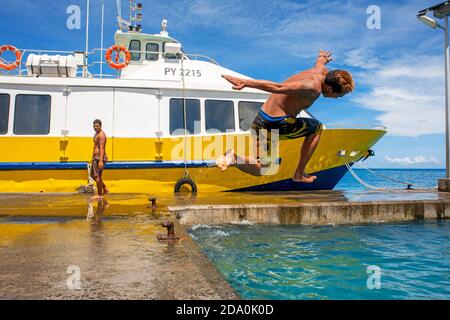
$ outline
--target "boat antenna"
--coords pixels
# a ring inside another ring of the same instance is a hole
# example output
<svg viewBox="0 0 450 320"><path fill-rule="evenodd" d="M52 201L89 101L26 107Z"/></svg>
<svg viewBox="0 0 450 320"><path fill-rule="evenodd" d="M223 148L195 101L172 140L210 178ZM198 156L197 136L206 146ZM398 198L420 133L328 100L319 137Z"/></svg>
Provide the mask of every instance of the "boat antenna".
<svg viewBox="0 0 450 320"><path fill-rule="evenodd" d="M131 0L129 0L129 19L128 21L132 22L132 9L133 1Z"/></svg>
<svg viewBox="0 0 450 320"><path fill-rule="evenodd" d="M167 19L163 19L161 23L161 30L160 34L166 36L168 36L167 27Z"/></svg>
<svg viewBox="0 0 450 320"><path fill-rule="evenodd" d="M83 70L83 76L86 77L87 75L88 56L89 46L88 48L89 42L89 22L90 4L90 0L87 0L87 5L86 28L86 37L85 52L85 56Z"/></svg>
<svg viewBox="0 0 450 320"><path fill-rule="evenodd" d="M102 0L101 13L102 17L101 18L101 33L100 58L100 77L103 77L103 53L104 37L104 0Z"/></svg>
<svg viewBox="0 0 450 320"><path fill-rule="evenodd" d="M121 18L122 17L121 8L121 4L120 0L117 0L116 3L117 4L118 18Z"/></svg>

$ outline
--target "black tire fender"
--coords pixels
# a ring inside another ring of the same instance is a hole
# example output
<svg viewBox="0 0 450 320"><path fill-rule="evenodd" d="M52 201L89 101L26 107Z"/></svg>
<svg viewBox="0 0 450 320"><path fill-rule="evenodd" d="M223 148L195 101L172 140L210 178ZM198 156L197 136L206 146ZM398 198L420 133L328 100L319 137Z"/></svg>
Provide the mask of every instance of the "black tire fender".
<svg viewBox="0 0 450 320"><path fill-rule="evenodd" d="M195 183L191 178L187 177L183 177L178 180L175 185L174 190L175 193L179 193L182 186L186 184L190 186L191 188L191 193L193 194L197 194L197 187Z"/></svg>

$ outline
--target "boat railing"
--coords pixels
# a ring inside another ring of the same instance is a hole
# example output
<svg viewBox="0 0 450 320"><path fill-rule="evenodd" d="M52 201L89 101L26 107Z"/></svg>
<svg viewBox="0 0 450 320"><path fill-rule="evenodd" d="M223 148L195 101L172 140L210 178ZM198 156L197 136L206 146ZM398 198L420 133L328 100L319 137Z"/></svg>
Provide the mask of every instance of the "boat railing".
<svg viewBox="0 0 450 320"><path fill-rule="evenodd" d="M380 130L387 131L387 127L380 125L360 124L327 124L323 126L326 128L324 129L363 129Z"/></svg>
<svg viewBox="0 0 450 320"><path fill-rule="evenodd" d="M183 54L192 60L197 60L204 61L217 65L219 65L214 59L204 55L194 54Z"/></svg>
<svg viewBox="0 0 450 320"><path fill-rule="evenodd" d="M5 75L15 75L13 74L18 73L14 71L16 70L10 70L0 69L0 74ZM7 61L1 57L0 58L0 62L5 63L5 64L9 62Z"/></svg>
<svg viewBox="0 0 450 320"><path fill-rule="evenodd" d="M105 59L105 54L108 49L102 48L96 48L86 54L85 52L81 51L48 50L40 49L19 49L22 53L22 58L20 61L19 66L15 70L9 71L0 68L0 74L13 75L21 77L27 74L27 68L24 66L29 54L35 54L40 55L44 54L55 55L59 54L62 55L66 55L80 53L84 55L85 59L85 65L78 65L84 70L76 72L78 77L79 73L83 77L92 78L90 77L100 78L107 77L112 78L116 78L120 77L120 72L118 71L111 73L104 72L104 67L108 65ZM203 61L217 65L219 65L215 60L205 55L195 54L189 54L182 52L181 54L183 59L190 60ZM130 50L130 53L138 53L143 55L152 54L157 54L161 57L166 57L171 55L162 51ZM97 69L94 73L89 72L89 68ZM1 56L0 58L2 62L7 62Z"/></svg>

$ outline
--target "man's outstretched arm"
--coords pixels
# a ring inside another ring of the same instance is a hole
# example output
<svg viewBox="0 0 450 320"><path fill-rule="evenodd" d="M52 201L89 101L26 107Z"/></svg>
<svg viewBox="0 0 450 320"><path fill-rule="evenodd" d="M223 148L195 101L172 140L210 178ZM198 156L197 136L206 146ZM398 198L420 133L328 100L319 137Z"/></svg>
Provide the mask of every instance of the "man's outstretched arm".
<svg viewBox="0 0 450 320"><path fill-rule="evenodd" d="M222 75L222 77L232 84L234 90L241 90L246 87L253 88L261 90L272 93L283 94L291 94L298 93L302 91L310 90L314 89L313 81L307 79L302 81L296 81L281 83L277 83L265 80L243 79L231 76L226 75Z"/></svg>

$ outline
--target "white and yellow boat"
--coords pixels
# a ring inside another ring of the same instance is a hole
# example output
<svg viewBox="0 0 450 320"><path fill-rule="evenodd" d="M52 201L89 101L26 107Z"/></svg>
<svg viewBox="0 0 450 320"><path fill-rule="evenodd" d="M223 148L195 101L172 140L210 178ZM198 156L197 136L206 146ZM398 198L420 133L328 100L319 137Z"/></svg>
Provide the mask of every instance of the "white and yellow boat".
<svg viewBox="0 0 450 320"><path fill-rule="evenodd" d="M113 77L90 74L85 53L73 53L67 56L41 55L29 50L21 51L22 57L17 70L0 75L0 192L73 192L86 183L88 176L87 164L92 157L92 121L97 118L102 120L108 139L106 151L110 160L105 167L104 178L111 192L173 192L175 183L188 172L200 192L213 191L306 190L333 189L347 171L345 164L360 160L386 132L384 128L333 128L325 126L321 141L307 168L307 172L316 174L319 178L312 184L295 183L291 179L297 164L303 139L280 141L279 156L282 160L271 175L253 176L233 167L223 172L213 165L216 158L231 146L239 153L251 149L249 127L260 106L268 97L267 93L251 89L235 91L220 75L245 76L220 66L211 59L202 56L183 53L180 43L168 35L164 24L160 34L143 34L138 27L128 24L129 30L118 30L115 35L115 43L130 50L130 63ZM183 132L184 122L189 134ZM21 66L26 59L26 69ZM102 55L105 50L97 49Z"/></svg>

